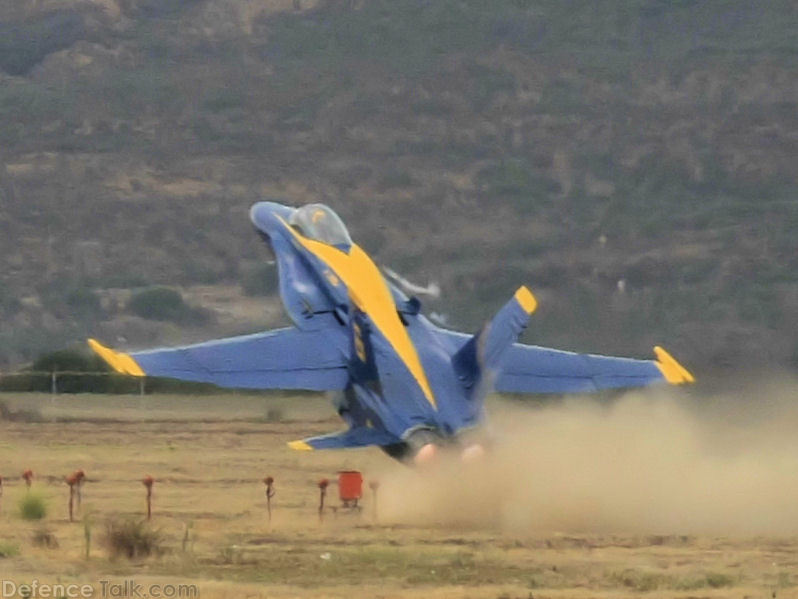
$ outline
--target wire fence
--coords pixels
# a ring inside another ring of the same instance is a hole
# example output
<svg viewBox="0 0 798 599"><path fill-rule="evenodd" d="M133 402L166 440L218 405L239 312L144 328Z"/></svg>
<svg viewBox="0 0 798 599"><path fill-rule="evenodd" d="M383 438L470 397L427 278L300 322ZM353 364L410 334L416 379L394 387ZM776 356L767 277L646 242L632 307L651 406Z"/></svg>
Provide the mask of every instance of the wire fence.
<svg viewBox="0 0 798 599"><path fill-rule="evenodd" d="M54 395L61 393L87 393L144 394L155 390L163 384L152 384L159 380L142 377L136 377L109 372L61 371L24 371L22 372L0 373L0 391L11 392L48 392Z"/></svg>
<svg viewBox="0 0 798 599"><path fill-rule="evenodd" d="M128 394L146 395L155 394L216 395L222 390L214 384L149 376L139 377L104 371L95 372L62 370L64 371L21 371L5 373L0 372L0 392L30 392L49 393L53 395L63 394L89 393L123 395ZM265 393L260 389L224 389L226 393L250 395ZM303 395L312 396L320 395L315 391L291 390L291 396ZM284 393L278 390L265 390L266 393Z"/></svg>

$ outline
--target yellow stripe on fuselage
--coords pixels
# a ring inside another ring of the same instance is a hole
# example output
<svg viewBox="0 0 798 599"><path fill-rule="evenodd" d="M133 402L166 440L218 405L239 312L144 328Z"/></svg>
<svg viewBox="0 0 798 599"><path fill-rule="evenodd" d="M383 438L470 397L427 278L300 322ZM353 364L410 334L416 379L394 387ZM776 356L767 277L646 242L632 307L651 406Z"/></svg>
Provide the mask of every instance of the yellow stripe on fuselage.
<svg viewBox="0 0 798 599"><path fill-rule="evenodd" d="M415 347L399 317L392 295L378 268L371 259L360 247L353 243L348 253L330 245L304 237L284 221L282 221L300 245L327 265L344 283L347 287L350 298L361 311L367 314L378 330L384 335L419 385L425 397L433 407L437 409L437 404Z"/></svg>

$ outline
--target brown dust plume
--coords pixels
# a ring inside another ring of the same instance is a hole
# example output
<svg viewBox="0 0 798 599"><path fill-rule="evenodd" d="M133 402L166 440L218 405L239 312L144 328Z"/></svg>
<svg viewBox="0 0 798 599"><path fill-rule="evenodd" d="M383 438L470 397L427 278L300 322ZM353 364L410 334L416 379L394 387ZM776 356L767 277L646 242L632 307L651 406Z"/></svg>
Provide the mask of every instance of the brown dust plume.
<svg viewBox="0 0 798 599"><path fill-rule="evenodd" d="M540 407L507 400L489 402L490 429L496 444L478 464L463 464L454 455L424 470L396 466L382 476L381 509L386 522L499 527L508 532L599 532L676 534L701 533L728 534L798 534L798 383L784 383L716 397L695 397L667 391L629 393L609 404L587 399L570 399Z"/></svg>

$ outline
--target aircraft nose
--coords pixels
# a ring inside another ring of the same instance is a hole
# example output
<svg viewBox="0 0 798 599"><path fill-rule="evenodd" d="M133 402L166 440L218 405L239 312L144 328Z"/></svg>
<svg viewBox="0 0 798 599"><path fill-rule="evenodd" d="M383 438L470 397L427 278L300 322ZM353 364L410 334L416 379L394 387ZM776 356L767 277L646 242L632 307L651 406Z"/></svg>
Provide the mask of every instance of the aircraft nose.
<svg viewBox="0 0 798 599"><path fill-rule="evenodd" d="M277 216L287 221L295 209L276 202L266 201L254 203L250 209L250 219L255 226L262 231L267 232L277 223Z"/></svg>
<svg viewBox="0 0 798 599"><path fill-rule="evenodd" d="M268 223L273 211L271 209L270 202L257 202L250 209L250 219L254 224L260 228L264 228Z"/></svg>

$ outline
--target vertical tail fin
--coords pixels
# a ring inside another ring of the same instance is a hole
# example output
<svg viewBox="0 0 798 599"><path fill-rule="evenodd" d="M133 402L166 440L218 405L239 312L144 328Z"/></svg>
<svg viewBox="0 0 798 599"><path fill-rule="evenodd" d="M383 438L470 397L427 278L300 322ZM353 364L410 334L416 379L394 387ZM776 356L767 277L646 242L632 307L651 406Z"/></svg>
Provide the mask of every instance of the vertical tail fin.
<svg viewBox="0 0 798 599"><path fill-rule="evenodd" d="M527 325L530 317L537 307L537 301L527 287L521 286L514 295L485 326L464 345L453 358L453 365L456 373L465 386L473 389L472 395L479 389L484 393L488 389L483 389L486 376L490 377L497 368L505 352L518 338Z"/></svg>

